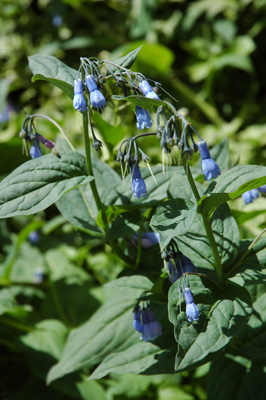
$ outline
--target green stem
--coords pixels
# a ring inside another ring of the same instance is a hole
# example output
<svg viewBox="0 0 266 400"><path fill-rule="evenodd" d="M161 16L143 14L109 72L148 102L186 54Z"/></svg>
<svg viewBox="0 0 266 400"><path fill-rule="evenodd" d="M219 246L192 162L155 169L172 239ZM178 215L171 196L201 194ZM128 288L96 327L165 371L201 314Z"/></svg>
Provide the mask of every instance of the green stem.
<svg viewBox="0 0 266 400"><path fill-rule="evenodd" d="M224 284L224 275L218 250L211 226L210 219L206 217L202 215L201 214L206 234L210 244L214 259L215 263L215 267L219 281L223 284ZM187 160L182 156L182 160L184 169L186 173L187 177L193 193L197 201L200 200L201 197L199 193L194 180Z"/></svg>
<svg viewBox="0 0 266 400"><path fill-rule="evenodd" d="M29 326L15 320L9 318L5 316L1 316L0 318L0 322L12 327L18 330L26 332L30 332L34 330L35 329L31 326Z"/></svg>
<svg viewBox="0 0 266 400"><path fill-rule="evenodd" d="M189 100L197 106L208 119L216 125L219 126L223 124L224 122L220 116L218 114L216 109L202 98L199 94L196 93L182 82L176 77L172 77L171 79L171 83L175 89L183 95Z"/></svg>

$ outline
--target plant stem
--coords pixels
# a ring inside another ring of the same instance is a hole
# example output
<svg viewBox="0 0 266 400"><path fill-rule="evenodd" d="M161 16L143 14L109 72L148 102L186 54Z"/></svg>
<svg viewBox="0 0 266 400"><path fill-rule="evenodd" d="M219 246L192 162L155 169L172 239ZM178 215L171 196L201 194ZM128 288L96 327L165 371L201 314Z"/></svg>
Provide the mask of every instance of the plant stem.
<svg viewBox="0 0 266 400"><path fill-rule="evenodd" d="M215 263L215 267L217 274L217 276L222 285L223 283L224 285L224 275L218 250L217 246L211 226L210 219L206 217L202 215L201 214L206 234L210 244L214 259ZM184 169L186 173L187 177L193 193L197 201L200 200L201 197L198 191L194 180L187 160L182 156L182 160Z"/></svg>

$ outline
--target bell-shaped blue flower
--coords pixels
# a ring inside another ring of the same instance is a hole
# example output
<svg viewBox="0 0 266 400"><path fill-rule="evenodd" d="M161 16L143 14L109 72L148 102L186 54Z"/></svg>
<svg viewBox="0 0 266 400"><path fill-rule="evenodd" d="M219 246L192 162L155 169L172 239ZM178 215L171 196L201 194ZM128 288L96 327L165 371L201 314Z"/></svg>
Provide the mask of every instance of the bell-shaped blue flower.
<svg viewBox="0 0 266 400"><path fill-rule="evenodd" d="M137 128L141 130L145 128L150 128L152 125L152 121L150 117L150 115L148 111L138 106L136 106L136 108Z"/></svg>
<svg viewBox="0 0 266 400"><path fill-rule="evenodd" d="M198 146L200 153L202 161L202 169L204 177L204 179L209 181L214 178L221 174L221 173L220 169L218 165L210 156L210 154L207 145L205 141L202 140L198 142Z"/></svg>
<svg viewBox="0 0 266 400"><path fill-rule="evenodd" d="M134 197L137 197L138 198L147 196L147 192L145 183L142 177L141 178L140 170L138 164L134 164L131 168L132 180L132 191L134 195Z"/></svg>
<svg viewBox="0 0 266 400"><path fill-rule="evenodd" d="M139 306L136 306L133 311L133 322L132 324L134 329L141 333L143 333L143 325L141 321L141 311Z"/></svg>
<svg viewBox="0 0 266 400"><path fill-rule="evenodd" d="M98 88L98 87L94 78L92 75L87 75L85 78L86 85L90 93L90 102L94 108L104 108L106 105L106 100L105 98Z"/></svg>
<svg viewBox="0 0 266 400"><path fill-rule="evenodd" d="M186 304L186 315L189 322L198 321L199 317L199 312L198 308L194 302L194 299L192 294L190 288L186 287L183 290L183 294Z"/></svg>
<svg viewBox="0 0 266 400"><path fill-rule="evenodd" d="M40 146L39 147L39 143L36 139L36 141L34 141L32 146L31 147L30 152L29 152L32 159L34 159L42 156L42 152Z"/></svg>
<svg viewBox="0 0 266 400"><path fill-rule="evenodd" d="M153 232L147 232L141 234L141 247L144 249L148 249L152 247L153 245L154 244L158 244L160 238L159 233ZM132 234L131 238L134 244L137 245L138 245L138 240L139 234L137 233L133 235Z"/></svg>
<svg viewBox="0 0 266 400"><path fill-rule="evenodd" d="M185 273L197 272L198 271L194 264L191 261L191 260L180 252L178 252L177 257L176 255L175 259L170 259L168 262L169 279L171 283L173 283L177 280Z"/></svg>
<svg viewBox="0 0 266 400"><path fill-rule="evenodd" d="M98 90L96 90L90 93L90 103L91 103L93 107L98 108L104 108L106 105L106 100L102 93Z"/></svg>
<svg viewBox="0 0 266 400"><path fill-rule="evenodd" d="M147 81L145 80L144 80L138 84L145 97L157 100L160 100L158 96Z"/></svg>
<svg viewBox="0 0 266 400"><path fill-rule="evenodd" d="M82 112L86 111L86 102L84 97L83 94L75 94L73 100L73 106L75 110Z"/></svg>
<svg viewBox="0 0 266 400"><path fill-rule="evenodd" d="M242 193L242 197L243 199L245 204L249 204L253 202L256 198L258 198L260 194L259 195L259 190L257 189L253 189L248 191L243 194Z"/></svg>
<svg viewBox="0 0 266 400"><path fill-rule="evenodd" d="M262 185L264 186L260 186L258 189L260 192L265 193L266 193L266 185Z"/></svg>

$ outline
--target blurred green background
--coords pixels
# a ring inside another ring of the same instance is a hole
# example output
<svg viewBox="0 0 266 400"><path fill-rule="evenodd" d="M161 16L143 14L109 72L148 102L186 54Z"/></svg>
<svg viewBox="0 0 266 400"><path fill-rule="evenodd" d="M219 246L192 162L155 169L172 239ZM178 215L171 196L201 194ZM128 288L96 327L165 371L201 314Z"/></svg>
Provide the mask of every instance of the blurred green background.
<svg viewBox="0 0 266 400"><path fill-rule="evenodd" d="M78 68L80 56L116 59L137 47L143 45L133 69L162 84L165 91L160 93L165 100L172 101L171 96L179 101L175 105L196 128L211 147L227 138L231 157L231 163L266 165L266 82L265 65L266 43L266 0L202 0L198 1L176 0L112 0L108 1L92 0L27 0L13 1L2 0L0 7L0 174L2 178L27 159L22 153L22 143L18 136L24 117L24 110L28 113L43 113L55 119L65 130L77 146L82 146L82 122L79 114L73 109L72 102L58 89L45 82L31 83L32 74L28 66L28 57L36 53L55 56L73 68ZM84 313L79 320L70 322L75 326L87 319L101 301L101 293L97 288L116 277L124 265L107 248L103 249L96 241L87 243L81 233L77 234L73 229L58 213L55 206L35 217L22 217L0 222L0 261L3 265L8 257L11 264L18 263L22 256L35 258L37 249L24 242L29 232L37 228L42 229L42 253L55 252L51 257L66 257L70 271L74 264L89 270L91 275L86 285L95 291L89 310L81 300L75 307L81 307ZM95 391L104 389L110 399L136 398L181 399L205 399L205 386L206 368L188 374L162 379L142 377L110 377ZM17 342L21 333L13 330L5 324L1 334L0 345L4 348L0 367L6 371L0 378L0 399L34 399L41 381L45 380L45 370L38 373L31 358ZM127 117L126 123L122 112L115 117L109 110L94 120L104 141L114 124L117 130L117 140L103 150L103 158L119 170L114 158L116 145L124 135L136 133L134 115ZM241 198L230 203L234 215L241 227L242 237L252 237L265 227L265 197L261 197L252 204L245 207ZM151 166L160 162L162 153L154 140L143 146L151 159ZM41 317L31 312L31 323L54 316L49 302L55 295L50 287L47 293L46 310ZM58 133L54 127L45 121L40 121L37 126L41 134L54 141ZM46 388L44 382L42 388L44 396L57 399L68 398L57 389ZM21 375L17 384L22 392L13 392L11 376ZM39 305L41 294L30 292L26 295ZM70 398L83 398L79 389ZM14 281L25 281L24 271L20 280L18 271ZM5 337L9 335L14 339L14 343L7 343ZM73 290L67 304L73 301ZM36 261L31 270L40 265ZM62 272L62 277L66 278L66 272ZM176 385L182 381L182 388Z"/></svg>

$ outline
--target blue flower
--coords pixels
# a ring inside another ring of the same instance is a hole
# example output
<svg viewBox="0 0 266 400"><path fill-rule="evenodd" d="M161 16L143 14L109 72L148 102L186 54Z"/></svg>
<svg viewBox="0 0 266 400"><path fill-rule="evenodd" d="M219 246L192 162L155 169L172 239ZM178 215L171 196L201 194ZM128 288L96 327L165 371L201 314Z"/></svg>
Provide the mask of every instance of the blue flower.
<svg viewBox="0 0 266 400"><path fill-rule="evenodd" d="M138 84L145 97L153 99L160 100L158 96L154 91L150 85L146 80L144 80Z"/></svg>
<svg viewBox="0 0 266 400"><path fill-rule="evenodd" d="M132 191L134 195L134 197L137 197L138 198L147 196L147 192L145 183L141 176L140 171L138 164L136 164L131 167L132 181Z"/></svg>
<svg viewBox="0 0 266 400"><path fill-rule="evenodd" d="M90 93L90 101L93 107L94 106L96 108L102 108L106 106L106 100L102 93L99 90L95 80L92 75L88 75L85 77L85 81L88 89Z"/></svg>
<svg viewBox="0 0 266 400"><path fill-rule="evenodd" d="M133 312L133 328L142 334L140 338L141 340L148 341L152 341L162 334L162 327L159 321L157 321L153 312L151 308L149 307L142 309L141 310L138 304L134 309Z"/></svg>
<svg viewBox="0 0 266 400"><path fill-rule="evenodd" d="M266 185L264 185L260 187L259 186L258 190L263 193L266 193Z"/></svg>
<svg viewBox="0 0 266 400"><path fill-rule="evenodd" d="M34 141L32 146L30 150L30 155L32 159L34 159L42 156L42 152L39 145L39 143L36 139L36 141Z"/></svg>
<svg viewBox="0 0 266 400"><path fill-rule="evenodd" d="M219 175L222 174L218 165L210 156L210 154L207 145L205 141L202 140L198 142L198 146L202 160L202 170L204 175L204 179L209 181L213 178L215 178Z"/></svg>
<svg viewBox="0 0 266 400"><path fill-rule="evenodd" d="M62 24L63 20L61 15L60 14L56 14L53 16L52 23L54 27L60 27Z"/></svg>
<svg viewBox="0 0 266 400"><path fill-rule="evenodd" d="M159 233L153 232L148 232L146 233L142 233L141 236L141 247L145 249L148 249L152 247L154 243L155 244L158 244L159 242L160 236L159 238ZM132 234L131 238L134 244L137 245L138 245L138 240L139 234L137 233L133 235Z"/></svg>
<svg viewBox="0 0 266 400"><path fill-rule="evenodd" d="M247 204L252 203L255 199L259 197L259 193L258 189L253 189L248 191L243 194L242 193L242 197L243 199L245 204Z"/></svg>
<svg viewBox="0 0 266 400"><path fill-rule="evenodd" d="M198 308L194 302L194 299L192 294L190 288L186 287L183 290L183 294L186 304L186 313L188 321L192 323L194 321L198 321L199 317L199 312Z"/></svg>
<svg viewBox="0 0 266 400"><path fill-rule="evenodd" d="M197 269L188 257L187 257L180 252L178 252L177 257L176 255L175 259L170 259L168 262L169 279L171 283L173 283L181 277L184 273L191 272L197 272Z"/></svg>
<svg viewBox="0 0 266 400"><path fill-rule="evenodd" d="M106 106L106 102L105 98L102 93L98 90L96 90L90 93L90 101L93 107L94 106L96 108L102 108Z"/></svg>
<svg viewBox="0 0 266 400"><path fill-rule="evenodd" d="M150 117L150 115L148 111L138 106L136 106L136 112L137 124L137 128L141 130L145 128L150 128L152 125L152 121Z"/></svg>
<svg viewBox="0 0 266 400"><path fill-rule="evenodd" d="M81 79L78 79L74 80L74 91L73 106L75 109L76 110L82 112L86 111L86 103L85 99L83 95L83 86L82 81Z"/></svg>

